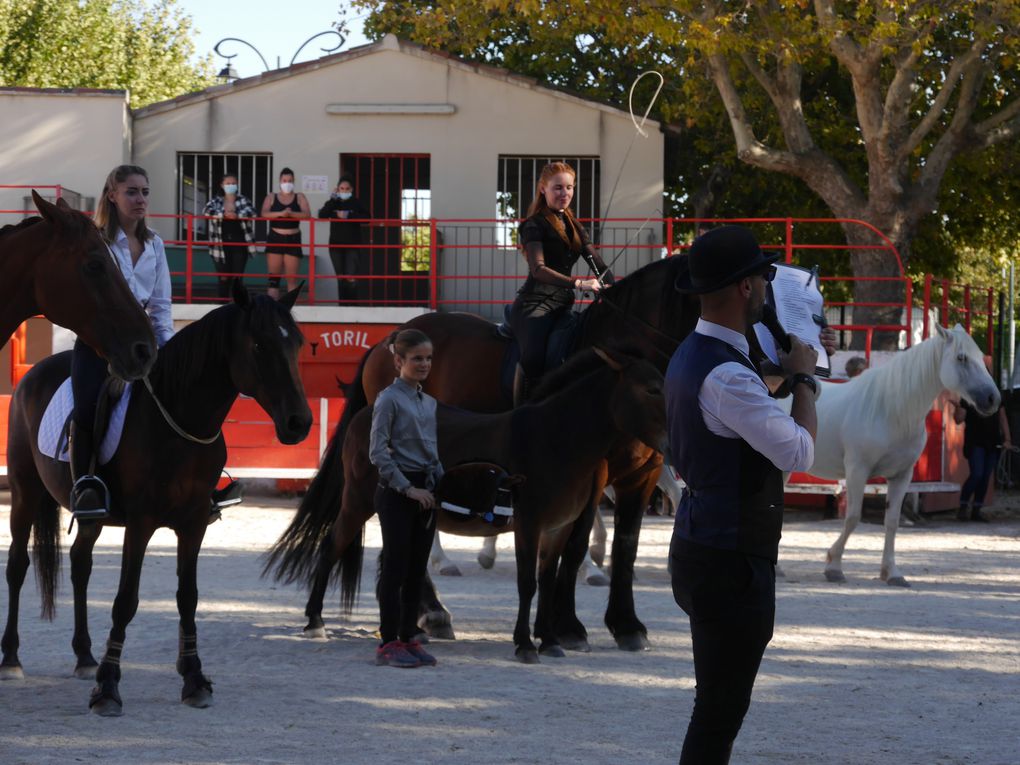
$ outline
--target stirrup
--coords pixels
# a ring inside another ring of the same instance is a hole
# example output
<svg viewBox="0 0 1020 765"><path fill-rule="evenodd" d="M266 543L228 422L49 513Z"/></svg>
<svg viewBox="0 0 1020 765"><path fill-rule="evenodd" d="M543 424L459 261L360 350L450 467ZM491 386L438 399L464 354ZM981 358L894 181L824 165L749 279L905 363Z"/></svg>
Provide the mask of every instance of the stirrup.
<svg viewBox="0 0 1020 765"><path fill-rule="evenodd" d="M83 475L74 481L70 494L70 499L72 518L68 531L70 533L75 520L81 522L85 521L104 520L109 517L110 495L106 484L96 475ZM87 488L91 488L99 494L103 506L98 508L80 509L76 507L76 501L79 493Z"/></svg>
<svg viewBox="0 0 1020 765"><path fill-rule="evenodd" d="M229 483L222 489L214 489L210 496L211 500L210 523L220 520L221 516L221 512L223 508L239 504L243 501L243 488L239 480L231 479Z"/></svg>

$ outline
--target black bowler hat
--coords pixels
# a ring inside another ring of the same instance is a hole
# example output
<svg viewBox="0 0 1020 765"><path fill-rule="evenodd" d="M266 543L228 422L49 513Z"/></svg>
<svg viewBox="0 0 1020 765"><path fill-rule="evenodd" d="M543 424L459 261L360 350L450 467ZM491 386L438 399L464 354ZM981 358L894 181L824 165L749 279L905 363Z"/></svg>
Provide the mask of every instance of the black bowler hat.
<svg viewBox="0 0 1020 765"><path fill-rule="evenodd" d="M674 283L677 291L683 293L701 294L713 292L735 283L745 277L764 271L781 257L781 253L764 253L750 229L736 225L728 225L709 230L695 239L689 251L688 260L688 271L679 275Z"/></svg>

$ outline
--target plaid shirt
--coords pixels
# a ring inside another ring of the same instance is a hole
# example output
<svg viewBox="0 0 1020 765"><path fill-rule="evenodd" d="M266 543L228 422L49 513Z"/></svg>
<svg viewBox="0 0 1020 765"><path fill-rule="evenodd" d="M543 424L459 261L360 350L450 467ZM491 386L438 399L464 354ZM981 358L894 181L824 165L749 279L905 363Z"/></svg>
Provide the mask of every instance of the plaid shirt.
<svg viewBox="0 0 1020 765"><path fill-rule="evenodd" d="M221 263L225 261L222 237L222 226L225 202L223 196L214 196L206 204L203 214L210 217L209 223L209 249L210 255L214 261ZM249 200L239 193L235 198L235 211L239 219L247 244L248 257L256 256L256 248L254 240L253 226L251 220L244 219L256 217L256 212Z"/></svg>

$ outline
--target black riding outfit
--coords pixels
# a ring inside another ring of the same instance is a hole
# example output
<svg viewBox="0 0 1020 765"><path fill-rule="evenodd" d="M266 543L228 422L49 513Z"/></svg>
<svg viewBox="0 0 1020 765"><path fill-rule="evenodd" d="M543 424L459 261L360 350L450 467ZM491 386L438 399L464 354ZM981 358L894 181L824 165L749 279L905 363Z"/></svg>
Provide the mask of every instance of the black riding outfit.
<svg viewBox="0 0 1020 765"><path fill-rule="evenodd" d="M529 274L510 309L510 323L520 348L520 365L527 382L525 389L540 378L545 370L548 339L558 322L565 319L575 300L575 279L571 273L578 259L583 257L595 274L607 285L613 283L613 276L593 247L585 229L569 215L546 210L528 218L519 226L519 240L528 260ZM529 245L541 244L541 252L536 255L529 251Z"/></svg>

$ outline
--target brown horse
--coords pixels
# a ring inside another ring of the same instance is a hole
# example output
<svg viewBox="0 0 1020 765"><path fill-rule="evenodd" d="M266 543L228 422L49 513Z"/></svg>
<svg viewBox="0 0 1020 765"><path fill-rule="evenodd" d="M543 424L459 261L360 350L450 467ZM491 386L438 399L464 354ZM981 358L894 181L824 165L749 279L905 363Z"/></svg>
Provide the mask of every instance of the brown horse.
<svg viewBox="0 0 1020 765"><path fill-rule="evenodd" d="M696 325L700 306L696 297L678 294L673 287L677 278L687 267L687 257L669 257L649 264L604 290L580 316L575 351L597 345L632 344L663 373L676 346ZM487 320L464 314L426 314L403 325L421 330L432 340L435 360L424 390L444 403L479 412L503 412L513 406L509 393L501 384L501 373L510 343ZM620 439L597 473L614 486L616 496L612 575L605 622L622 650L640 650L648 647L647 630L635 613L632 583L642 517L657 480L662 462L660 453L637 441ZM271 552L270 565L277 565L280 577L302 579L314 568L314 552L340 511L343 484L332 479L343 474L341 449L347 427L356 413L371 402L394 377L392 354L382 342L366 353L355 380L347 387L348 403L315 476L293 521ZM569 631L584 631L573 612L571 590L570 601L557 605L557 621ZM576 534L586 540L591 521L588 529L578 529ZM605 405L596 407L593 413L605 412Z"/></svg>
<svg viewBox="0 0 1020 765"><path fill-rule="evenodd" d="M111 524L125 527L120 583L112 610L113 624L103 660L96 671L87 624L87 587L92 565L92 550L104 523L82 523L71 549L71 576L74 592L75 628L72 646L77 658L77 676L94 675L97 683L90 700L91 711L104 715L120 715L120 656L127 626L137 611L139 579L147 543L158 527L171 527L178 536L177 570L181 641L176 671L183 676L182 702L202 708L211 702L211 683L202 673L197 650L195 615L197 604L197 560L209 519L209 498L227 458L220 428L239 392L253 397L273 419L279 441L289 445L304 440L313 422L296 363L303 336L289 313L300 290L291 291L279 303L266 296L251 297L235 280L234 302L212 311L174 336L162 349L150 376L153 393L139 387L132 391L121 441L113 459L98 472L110 489ZM8 620L1 645L0 676L20 676L18 617L20 592L29 563L28 544L32 532L45 617L52 617L59 564L59 503L67 506L71 483L68 467L40 454L37 444L40 421L48 401L69 372L70 354L63 352L36 365L19 384L12 399L9 429L9 475L12 495L11 522L12 540L6 573L9 590Z"/></svg>
<svg viewBox="0 0 1020 765"><path fill-rule="evenodd" d="M133 294L97 228L87 216L72 209L60 198L54 206L32 191L32 197L42 217L33 217L0 230L0 346L4 345L21 322L40 313L54 323L70 329L108 361L114 374L126 380L139 379L148 372L156 358L156 343L149 319Z"/></svg>
<svg viewBox="0 0 1020 765"><path fill-rule="evenodd" d="M543 655L564 656L553 615L554 596L565 587L572 596L577 562L559 565L576 520L583 514L591 518L604 485L603 464L618 440L637 441L662 451L666 436L662 375L652 364L617 352L595 349L576 354L559 370L549 373L531 403L500 414L478 414L440 404L437 414L441 461L448 466L477 461L496 463L525 481L512 480L519 608L513 639L517 658L526 664L539 661L530 633L529 620L538 569L538 609L534 628ZM371 408L364 408L351 421L344 443L344 476L330 476L335 483L343 483L343 504L329 538L321 545L306 611L309 618L306 634L323 634L322 608L324 594L337 561L341 563L342 602L349 613L355 599L362 565L364 524L374 513L372 495L379 476L368 460ZM444 531L462 534L491 533L491 525L476 519L465 521L440 511L437 526ZM606 409L601 415L591 416L600 406Z"/></svg>

